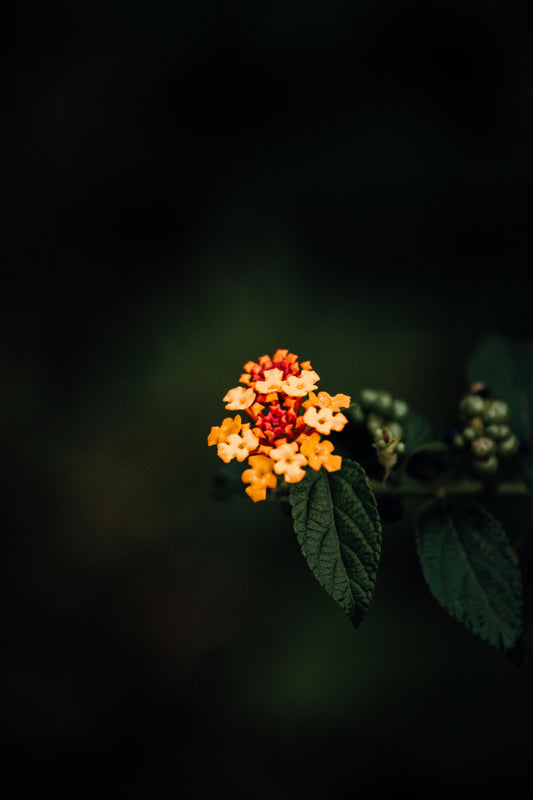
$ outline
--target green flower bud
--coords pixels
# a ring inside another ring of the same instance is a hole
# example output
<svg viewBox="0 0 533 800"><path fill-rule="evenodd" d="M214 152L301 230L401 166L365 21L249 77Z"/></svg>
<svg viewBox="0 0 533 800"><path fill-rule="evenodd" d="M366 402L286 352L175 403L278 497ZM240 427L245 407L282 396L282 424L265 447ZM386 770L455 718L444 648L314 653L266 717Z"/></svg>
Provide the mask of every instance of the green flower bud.
<svg viewBox="0 0 533 800"><path fill-rule="evenodd" d="M505 439L499 443L498 448L498 453L501 457L505 458L513 456L517 454L520 446L520 443L518 438L513 432Z"/></svg>
<svg viewBox="0 0 533 800"><path fill-rule="evenodd" d="M499 464L496 455L492 454L488 458L481 460L476 459L471 462L470 467L474 473L481 477L487 477L495 474L498 470Z"/></svg>
<svg viewBox="0 0 533 800"><path fill-rule="evenodd" d="M393 420L388 423L388 427L390 434L391 438L399 438L404 434L403 428L400 423L395 420Z"/></svg>
<svg viewBox="0 0 533 800"><path fill-rule="evenodd" d="M377 413L385 415L390 415L392 410L393 399L391 394L385 391L380 391L374 403L374 409Z"/></svg>
<svg viewBox="0 0 533 800"><path fill-rule="evenodd" d="M453 437L452 442L453 446L458 449L460 449L464 448L465 444L465 440L462 434L458 433L456 433Z"/></svg>
<svg viewBox="0 0 533 800"><path fill-rule="evenodd" d="M402 419L407 415L409 411L409 407L407 403L400 399L394 399L392 405L392 417L398 421Z"/></svg>
<svg viewBox="0 0 533 800"><path fill-rule="evenodd" d="M371 389L363 389L360 393L359 399L361 405L365 410L372 409L376 400L378 396L377 390Z"/></svg>
<svg viewBox="0 0 533 800"><path fill-rule="evenodd" d="M482 413L485 408L486 403L485 399L478 395L468 395L463 397L459 404L459 409L462 414L468 417L476 416Z"/></svg>
<svg viewBox="0 0 533 800"><path fill-rule="evenodd" d="M496 444L493 439L485 436L480 436L472 441L471 446L471 450L476 458L485 459L490 455L496 451Z"/></svg>
<svg viewBox="0 0 533 800"><path fill-rule="evenodd" d="M511 430L509 426L505 425L493 425L486 426L485 430L485 434L493 439L497 442L501 441L505 439L511 434Z"/></svg>
<svg viewBox="0 0 533 800"><path fill-rule="evenodd" d="M397 462L398 458L398 453L404 449L399 447L401 444L398 439L392 437L389 426L386 425L382 428L377 429L374 435L376 440L373 446L376 450L379 463L384 467L385 471L383 482L386 482L390 474L391 470Z"/></svg>
<svg viewBox="0 0 533 800"><path fill-rule="evenodd" d="M478 432L472 428L471 427L467 427L463 430L462 434L464 441L468 442L472 442L478 436Z"/></svg>
<svg viewBox="0 0 533 800"><path fill-rule="evenodd" d="M499 424L507 422L509 415L509 408L508 404L501 400L491 400L486 403L485 409L482 412L483 421L489 424Z"/></svg>
<svg viewBox="0 0 533 800"><path fill-rule="evenodd" d="M384 420L376 414L372 412L370 412L367 419L367 426L374 436L377 430L382 428Z"/></svg>
<svg viewBox="0 0 533 800"><path fill-rule="evenodd" d="M476 435L482 435L484 428L483 420L479 417L474 417L469 420L469 425L476 433Z"/></svg>

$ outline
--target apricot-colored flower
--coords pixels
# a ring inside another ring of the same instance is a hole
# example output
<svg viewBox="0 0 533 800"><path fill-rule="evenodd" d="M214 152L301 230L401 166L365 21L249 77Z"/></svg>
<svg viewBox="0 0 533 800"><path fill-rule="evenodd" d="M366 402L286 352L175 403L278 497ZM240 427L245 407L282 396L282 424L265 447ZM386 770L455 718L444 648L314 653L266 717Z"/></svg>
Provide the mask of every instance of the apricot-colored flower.
<svg viewBox="0 0 533 800"><path fill-rule="evenodd" d="M229 410L243 410L249 408L254 402L256 396L254 390L251 388L245 388L241 386L238 386L228 391L223 400L226 404L225 408Z"/></svg>
<svg viewBox="0 0 533 800"><path fill-rule="evenodd" d="M249 497L255 502L266 499L267 488L275 488L277 484L277 479L273 472L274 463L267 455L251 455L248 460L250 468L244 471L241 477L243 482L251 484L245 490Z"/></svg>
<svg viewBox="0 0 533 800"><path fill-rule="evenodd" d="M221 426L212 426L210 433L208 436L208 446L210 446L224 442L227 442L228 436L232 434L238 434L241 427L241 419L240 415L236 415L235 418L229 417L224 419Z"/></svg>
<svg viewBox="0 0 533 800"><path fill-rule="evenodd" d="M300 447L301 453L306 456L309 466L317 472L323 465L328 472L340 470L342 463L342 458L338 455L332 455L333 445L329 440L320 440L320 434L315 431L304 440Z"/></svg>
<svg viewBox="0 0 533 800"><path fill-rule="evenodd" d="M282 388L286 395L297 397L302 397L317 388L316 382L320 380L318 374L313 370L303 370L299 376L290 375L283 384Z"/></svg>
<svg viewBox="0 0 533 800"><path fill-rule="evenodd" d="M264 371L265 380L256 381L255 386L256 390L261 394L270 394L270 393L282 391L283 383L283 372L277 368L273 368Z"/></svg>
<svg viewBox="0 0 533 800"><path fill-rule="evenodd" d="M275 461L274 471L278 474L283 474L285 479L289 483L295 483L300 481L304 476L306 471L301 468L308 462L305 456L298 452L298 444L295 442L290 442L282 445L270 452L270 458Z"/></svg>
<svg viewBox="0 0 533 800"><path fill-rule="evenodd" d="M329 395L326 391L319 391L317 398L317 403L320 408L330 408L332 411L337 412L342 408L349 408L351 401L351 397L342 393L338 393L334 396Z"/></svg>
<svg viewBox="0 0 533 800"><path fill-rule="evenodd" d="M251 450L254 450L258 446L259 442L258 438L254 435L248 426L242 428L242 435L234 434L229 435L226 442L222 442L218 444L217 451L218 455L225 463L229 463L235 457L239 462L245 460L248 456Z"/></svg>
<svg viewBox="0 0 533 800"><path fill-rule="evenodd" d="M305 423L319 432L324 435L328 435L332 430L339 431L343 429L348 420L342 413L338 413L334 414L330 408L321 408L318 410L313 407L309 407L305 412L303 419Z"/></svg>

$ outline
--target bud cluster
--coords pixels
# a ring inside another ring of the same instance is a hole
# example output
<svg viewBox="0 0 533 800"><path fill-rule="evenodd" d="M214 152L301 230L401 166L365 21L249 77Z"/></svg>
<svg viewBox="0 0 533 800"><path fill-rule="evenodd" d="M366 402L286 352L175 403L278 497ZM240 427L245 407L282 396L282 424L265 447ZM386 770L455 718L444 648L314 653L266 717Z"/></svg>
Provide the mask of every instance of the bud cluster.
<svg viewBox="0 0 533 800"><path fill-rule="evenodd" d="M474 474L481 477L495 476L500 468L501 462L514 456L519 452L520 444L518 437L509 426L510 409L507 403L500 399L491 399L485 390L474 385L468 394L462 397L459 403L459 412L462 426L452 437L452 445L465 455L469 469Z"/></svg>
<svg viewBox="0 0 533 800"><path fill-rule="evenodd" d="M349 413L355 423L364 424L373 439L378 461L385 470L384 481L386 481L400 454L404 451L405 445L401 440L404 434L403 423L410 409L405 401L394 397L387 391L367 388L360 391L357 401L351 404Z"/></svg>

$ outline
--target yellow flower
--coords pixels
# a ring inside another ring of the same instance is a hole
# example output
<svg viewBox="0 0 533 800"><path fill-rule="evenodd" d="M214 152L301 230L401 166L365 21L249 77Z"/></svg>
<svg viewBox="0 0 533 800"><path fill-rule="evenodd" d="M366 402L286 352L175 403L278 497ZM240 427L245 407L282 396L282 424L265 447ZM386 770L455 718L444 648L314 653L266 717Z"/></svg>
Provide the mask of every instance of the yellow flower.
<svg viewBox="0 0 533 800"><path fill-rule="evenodd" d="M317 411L315 407L309 407L303 416L304 422L312 428L316 429L320 434L327 435L333 430L338 431L342 430L348 421L346 417L341 413L334 414L331 408L321 408Z"/></svg>
<svg viewBox="0 0 533 800"><path fill-rule="evenodd" d="M274 392L282 391L283 380L283 372L277 368L274 368L264 371L265 380L256 381L255 386L256 390L261 394L268 394Z"/></svg>
<svg viewBox="0 0 533 800"><path fill-rule="evenodd" d="M267 488L275 488L277 484L277 479L273 472L274 463L267 455L251 455L249 459L250 468L244 471L241 477L243 482L251 484L245 490L249 497L255 502L266 499Z"/></svg>
<svg viewBox="0 0 533 800"><path fill-rule="evenodd" d="M317 388L316 382L320 380L318 374L313 370L303 370L300 376L290 375L282 385L282 389L288 396L302 397Z"/></svg>
<svg viewBox="0 0 533 800"><path fill-rule="evenodd" d="M236 434L232 434L227 437L227 441L219 443L217 448L217 452L219 456L225 463L229 463L235 457L239 462L245 460L248 456L250 451L255 449L259 443L258 439L247 426L242 429L242 436Z"/></svg>
<svg viewBox="0 0 533 800"><path fill-rule="evenodd" d="M223 401L227 403L225 408L229 410L243 410L248 408L253 404L256 395L252 388L246 388L239 386L228 391L228 393L224 396Z"/></svg>
<svg viewBox="0 0 533 800"><path fill-rule="evenodd" d="M240 415L236 415L235 418L229 417L223 420L221 426L212 426L210 433L208 436L208 447L222 442L226 442L229 435L239 433L241 426L241 419Z"/></svg>
<svg viewBox="0 0 533 800"><path fill-rule="evenodd" d="M295 483L300 481L304 476L306 471L301 468L308 462L305 456L298 452L298 444L295 442L284 444L270 452L270 458L275 461L274 471L278 474L283 474L285 479L289 483Z"/></svg>
<svg viewBox="0 0 533 800"><path fill-rule="evenodd" d="M338 455L332 455L333 447L332 442L325 440L321 441L319 434L315 431L301 444L300 450L307 458L309 466L317 472L323 465L328 472L340 470L342 463L342 458Z"/></svg>

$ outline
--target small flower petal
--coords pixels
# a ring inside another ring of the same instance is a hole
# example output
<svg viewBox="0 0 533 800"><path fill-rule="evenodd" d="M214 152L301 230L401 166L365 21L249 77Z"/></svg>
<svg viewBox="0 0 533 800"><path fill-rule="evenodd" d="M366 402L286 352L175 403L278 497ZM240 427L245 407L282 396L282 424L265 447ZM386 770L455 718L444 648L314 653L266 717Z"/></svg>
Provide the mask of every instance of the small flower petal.
<svg viewBox="0 0 533 800"><path fill-rule="evenodd" d="M308 462L305 456L298 452L298 446L295 442L284 444L270 452L270 456L275 462L274 471L278 474L282 474L288 483L295 483L300 481L304 476L306 471L301 468Z"/></svg>
<svg viewBox="0 0 533 800"><path fill-rule="evenodd" d="M228 437L227 442L222 442L218 444L217 451L218 455L225 463L229 463L235 457L239 462L245 460L248 456L251 450L255 449L259 443L257 437L249 429L243 430L243 435L233 434Z"/></svg>
<svg viewBox="0 0 533 800"><path fill-rule="evenodd" d="M325 440L320 440L319 434L315 431L304 440L300 447L301 452L307 457L309 466L317 472L323 465L328 472L340 470L342 463L342 457L337 455L332 455L333 446L332 442Z"/></svg>
<svg viewBox="0 0 533 800"><path fill-rule="evenodd" d="M254 390L251 388L245 388L242 386L238 386L228 391L223 400L226 404L225 408L229 410L243 410L249 408L254 402L256 396Z"/></svg>
<svg viewBox="0 0 533 800"><path fill-rule="evenodd" d="M255 386L258 393L265 394L281 391L282 390L283 376L283 372L277 368L273 368L264 371L265 380L256 381Z"/></svg>
<svg viewBox="0 0 533 800"><path fill-rule="evenodd" d="M254 502L266 499L267 488L275 488L277 484L277 479L273 472L274 463L270 458L265 455L254 455L249 457L250 468L244 471L241 477L243 482L251 484L245 490Z"/></svg>
<svg viewBox="0 0 533 800"><path fill-rule="evenodd" d="M318 410L313 407L309 407L303 416L304 422L312 428L324 435L328 435L332 430L338 431L342 430L348 421L346 417L341 413L334 414L330 408L321 408Z"/></svg>
<svg viewBox="0 0 533 800"><path fill-rule="evenodd" d="M320 380L318 374L313 370L303 370L299 376L290 375L283 384L283 390L287 395L292 396L302 397L317 388L316 382Z"/></svg>
<svg viewBox="0 0 533 800"><path fill-rule="evenodd" d="M324 408L329 408L333 411L338 412L340 408L349 408L351 401L351 397L345 394L339 393L334 396L329 395L326 391L321 391L318 393L317 402L319 407Z"/></svg>
<svg viewBox="0 0 533 800"><path fill-rule="evenodd" d="M208 436L208 447L223 442L227 442L227 439L230 434L235 434L239 433L241 426L241 419L240 415L236 415L235 418L229 417L224 419L221 426L213 426L209 435Z"/></svg>

